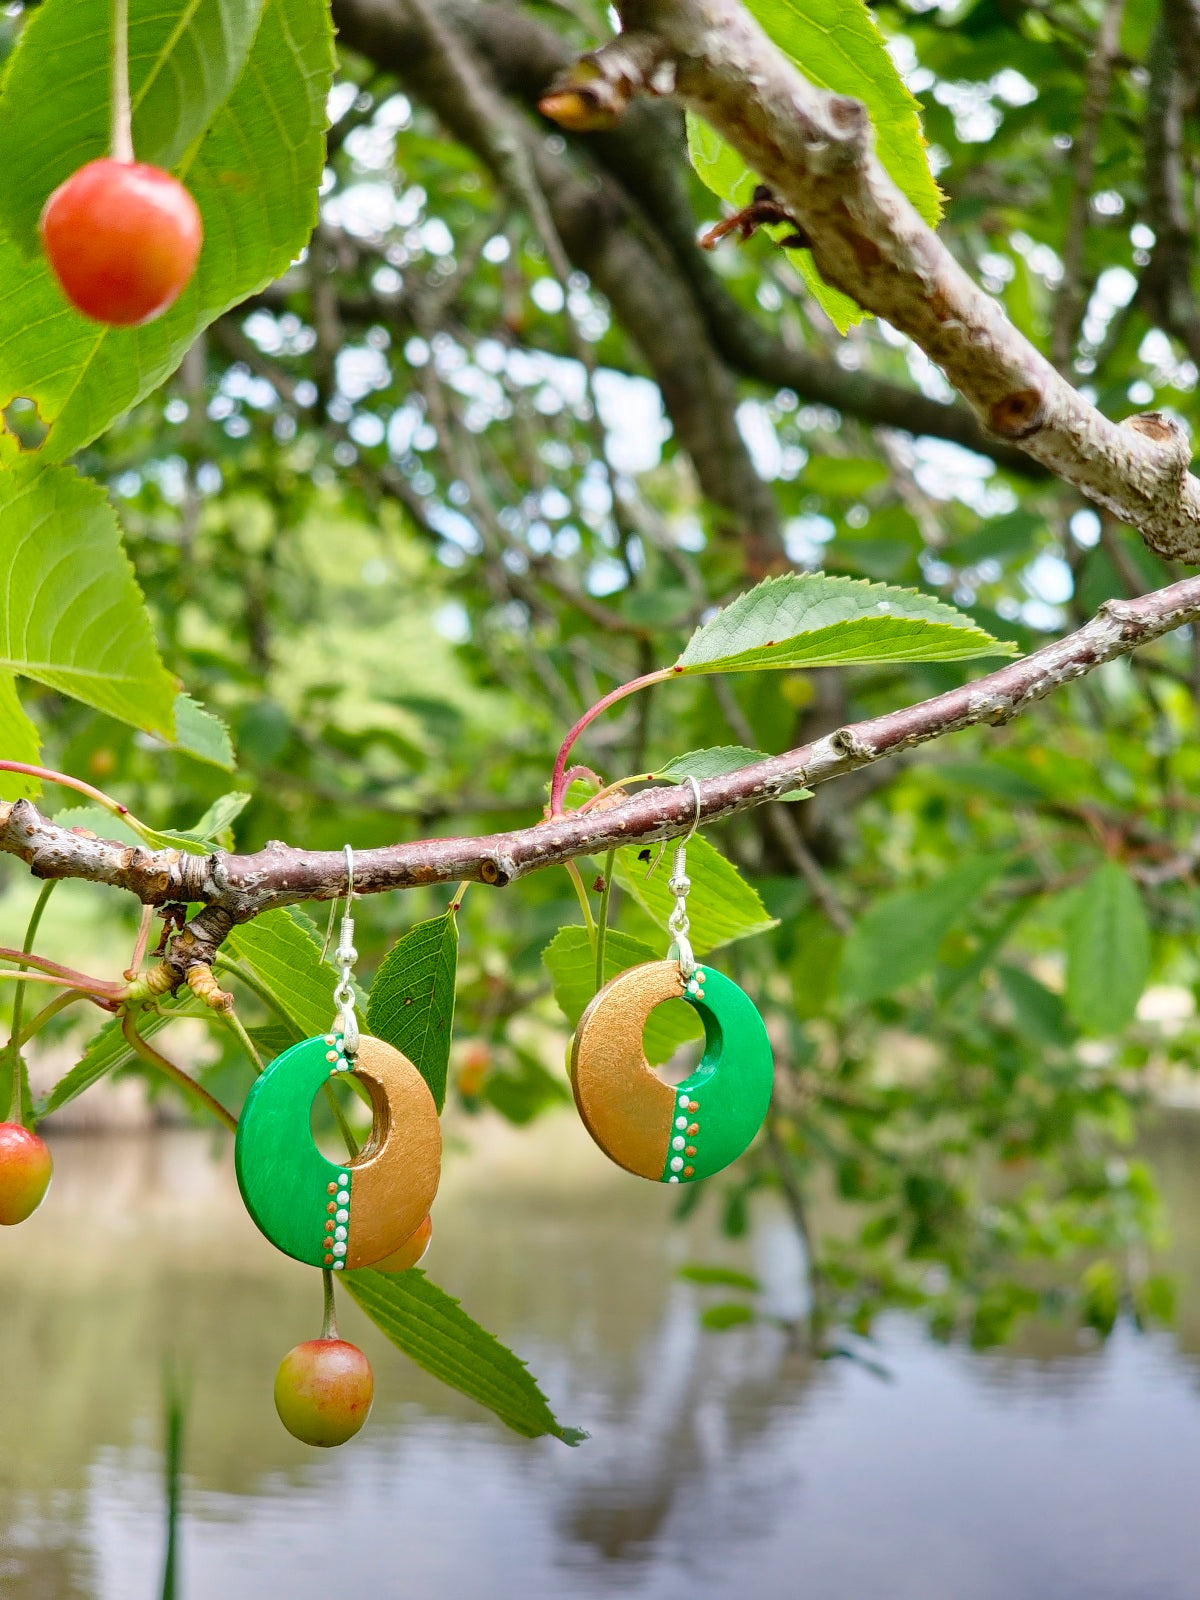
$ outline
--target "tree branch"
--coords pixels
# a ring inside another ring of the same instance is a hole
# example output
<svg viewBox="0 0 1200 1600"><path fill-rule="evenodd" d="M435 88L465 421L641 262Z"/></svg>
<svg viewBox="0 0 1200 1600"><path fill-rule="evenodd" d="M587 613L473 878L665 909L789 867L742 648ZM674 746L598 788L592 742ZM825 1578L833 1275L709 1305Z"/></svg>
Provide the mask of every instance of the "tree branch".
<svg viewBox="0 0 1200 1600"><path fill-rule="evenodd" d="M1200 617L1200 577L1193 577L1129 601L1108 601L1083 628L978 680L917 704L842 728L799 748L700 784L702 824L775 800L800 787L811 787L969 726L1003 724L1052 691ZM128 890L144 903L204 902L204 908L175 940L168 960L183 980L191 966L207 965L230 928L268 910L311 899L328 900L346 893L344 852L304 851L274 840L252 856L220 853L205 857L131 847L82 835L43 816L28 800L0 804L0 850L23 859L37 878L77 878ZM361 894L471 880L500 887L541 869L632 843L676 837L691 828L696 810L690 788L652 788L606 811L598 809L507 833L417 841L356 852L355 891Z"/></svg>
<svg viewBox="0 0 1200 1600"><path fill-rule="evenodd" d="M781 55L737 0L625 0L621 15L627 31L588 57L581 81L593 90L598 74L616 111L636 93L671 93L718 130L765 181L811 239L813 257L824 278L906 334L940 366L992 434L1013 443L1138 530L1151 548L1168 557L1200 562L1200 482L1189 475L1190 447L1181 425L1155 412L1115 424L1070 386L1011 323L998 302L976 285L896 187L875 155L870 119L860 102L816 88Z"/></svg>

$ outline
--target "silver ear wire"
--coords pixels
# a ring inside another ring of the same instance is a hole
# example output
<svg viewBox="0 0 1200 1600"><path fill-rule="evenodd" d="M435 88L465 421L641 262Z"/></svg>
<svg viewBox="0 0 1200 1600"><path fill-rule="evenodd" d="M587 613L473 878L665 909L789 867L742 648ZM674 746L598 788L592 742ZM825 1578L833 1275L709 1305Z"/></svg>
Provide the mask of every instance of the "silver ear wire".
<svg viewBox="0 0 1200 1600"><path fill-rule="evenodd" d="M673 948L676 953L681 975L685 982L692 976L696 966L694 955L687 936L690 926L686 908L686 900L692 884L686 873L686 855L687 845L696 833L700 820L702 805L699 783L694 776L689 774L682 780L692 786L695 802L695 812L691 828L675 848L671 876L668 886L677 899L668 921L668 928L673 936Z"/></svg>
<svg viewBox="0 0 1200 1600"><path fill-rule="evenodd" d="M358 954L354 946L354 921L351 910L354 896L354 854L351 846L347 843L344 847L347 875L347 887L338 947L333 956L341 968L340 981L334 993L334 1002L337 1009L336 1027L342 1036L344 1054L351 1060L356 1054L360 1036L355 1007L355 994L352 982L352 970Z"/></svg>

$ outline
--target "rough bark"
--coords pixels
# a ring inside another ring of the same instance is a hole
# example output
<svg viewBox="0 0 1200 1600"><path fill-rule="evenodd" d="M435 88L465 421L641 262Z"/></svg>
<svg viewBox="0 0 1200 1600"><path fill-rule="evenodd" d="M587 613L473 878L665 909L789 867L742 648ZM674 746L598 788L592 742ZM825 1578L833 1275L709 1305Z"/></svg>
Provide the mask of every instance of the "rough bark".
<svg viewBox="0 0 1200 1600"><path fill-rule="evenodd" d="M806 232L823 277L912 338L938 364L992 435L1016 444L1060 477L1137 529L1151 548L1168 557L1200 562L1200 483L1189 474L1190 446L1181 425L1155 412L1114 424L1073 388L1009 321L1000 304L973 281L896 187L875 155L869 117L860 102L816 88L793 68L736 0L625 0L620 12L627 31L588 58L588 75L600 72L614 110L638 93L671 94L718 130L770 187Z"/></svg>

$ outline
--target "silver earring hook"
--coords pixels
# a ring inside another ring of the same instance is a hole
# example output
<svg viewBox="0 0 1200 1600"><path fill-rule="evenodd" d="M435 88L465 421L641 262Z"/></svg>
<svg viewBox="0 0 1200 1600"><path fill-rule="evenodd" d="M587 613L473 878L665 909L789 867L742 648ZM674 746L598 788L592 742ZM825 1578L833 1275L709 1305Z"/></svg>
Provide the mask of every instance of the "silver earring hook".
<svg viewBox="0 0 1200 1600"><path fill-rule="evenodd" d="M700 821L702 805L699 783L693 775L687 774L681 782L692 785L695 802L695 812L691 827L677 848L685 848L696 833ZM660 845L645 875L647 880L651 877L658 866L666 849L668 841L664 840Z"/></svg>
<svg viewBox="0 0 1200 1600"><path fill-rule="evenodd" d="M683 781L691 784L695 801L695 813L690 831L676 845L673 858L672 872L668 887L676 897L675 906L668 920L668 928L673 936L673 945L681 975L686 984L696 970L695 958L687 936L690 926L686 908L686 900L692 884L686 873L686 857L687 845L696 833L700 820L702 804L699 783L690 773Z"/></svg>
<svg viewBox="0 0 1200 1600"><path fill-rule="evenodd" d="M333 956L341 969L340 981L334 993L334 1002L337 1009L335 1028L341 1033L344 1053L348 1059L353 1059L357 1051L360 1036L355 1007L355 994L352 982L352 971L358 955L354 945L354 921L352 913L354 894L354 851L347 843L344 847L347 877L347 886L338 947ZM334 914L331 909L331 928Z"/></svg>

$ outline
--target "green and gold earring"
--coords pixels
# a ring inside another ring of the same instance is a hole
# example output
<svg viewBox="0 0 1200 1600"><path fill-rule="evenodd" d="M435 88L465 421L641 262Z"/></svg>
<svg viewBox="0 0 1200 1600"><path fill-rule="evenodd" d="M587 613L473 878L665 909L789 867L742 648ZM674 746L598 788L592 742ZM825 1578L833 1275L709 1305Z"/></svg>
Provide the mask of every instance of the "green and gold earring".
<svg viewBox="0 0 1200 1600"><path fill-rule="evenodd" d="M441 1131L433 1096L412 1061L384 1041L359 1034L351 972L357 956L353 943L353 851L346 845L348 888L336 959L342 971L334 996L335 1019L329 1033L297 1042L274 1060L253 1085L241 1112L235 1140L235 1173L246 1208L263 1234L282 1252L311 1265L335 1271L380 1263L400 1249L426 1220L440 1177ZM310 1118L313 1100L325 1083L345 1073L351 1073L368 1089L373 1111L371 1134L358 1155L336 1164L321 1153L312 1136Z"/></svg>
<svg viewBox="0 0 1200 1600"><path fill-rule="evenodd" d="M669 887L677 899L668 924L673 940L666 960L641 964L621 972L599 991L582 1015L571 1045L569 1064L574 1097L583 1122L597 1144L617 1165L645 1178L669 1184L694 1182L720 1171L746 1150L764 1121L773 1089L773 1057L765 1025L749 996L727 976L695 961L688 937L686 847L699 822L700 794L696 779L688 777L696 799L696 823L675 850ZM645 1058L642 1042L645 1021L656 1006L671 998L682 998L698 1012L705 1029L705 1050L696 1070L673 1088L658 1077Z"/></svg>

